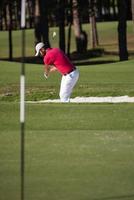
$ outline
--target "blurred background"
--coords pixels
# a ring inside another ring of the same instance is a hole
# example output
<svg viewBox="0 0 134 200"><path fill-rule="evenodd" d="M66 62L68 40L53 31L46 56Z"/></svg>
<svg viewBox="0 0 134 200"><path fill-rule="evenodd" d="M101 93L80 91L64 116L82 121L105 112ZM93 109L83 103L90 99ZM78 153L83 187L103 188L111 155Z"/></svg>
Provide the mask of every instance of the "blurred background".
<svg viewBox="0 0 134 200"><path fill-rule="evenodd" d="M102 60L102 56L104 61L110 60L114 61L121 60L126 60L133 58L134 48L134 26L133 22L134 18L134 0L61 0L26 0L26 62L35 62L34 53L34 48L36 43L42 41L53 47L59 47L73 60L89 59L91 60L96 57ZM0 59L16 60L20 60L21 54L21 33L20 29L21 7L21 0L0 0ZM57 32L54 37L53 32ZM35 59L37 63L39 60Z"/></svg>
<svg viewBox="0 0 134 200"><path fill-rule="evenodd" d="M71 98L80 97L134 97L134 0L26 0L26 23L25 32L26 50L25 54L26 70L26 112L25 163L25 200L134 200L134 172L133 168L134 164L134 103L121 103L116 104L110 103L97 104L85 103L73 103L69 104L47 103L43 104L38 102L50 99L53 100L59 98L59 92L61 76L58 72L54 76L50 76L48 80L44 79L43 70L42 60L35 57L35 47L36 43L42 41L46 43L51 47L59 47L66 53L79 69L80 73L80 78L73 92ZM16 200L20 199L20 151L21 153L20 143L21 139L19 118L20 110L19 106L20 98L20 79L22 48L22 31L20 26L21 10L21 0L0 0L0 200Z"/></svg>

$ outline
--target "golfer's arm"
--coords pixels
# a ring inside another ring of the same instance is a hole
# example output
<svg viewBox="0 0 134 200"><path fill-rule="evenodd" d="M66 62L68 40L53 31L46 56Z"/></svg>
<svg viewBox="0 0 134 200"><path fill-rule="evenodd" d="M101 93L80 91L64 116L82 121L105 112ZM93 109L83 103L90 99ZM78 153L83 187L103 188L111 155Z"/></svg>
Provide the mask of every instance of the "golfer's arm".
<svg viewBox="0 0 134 200"><path fill-rule="evenodd" d="M51 72L53 72L57 71L57 68L55 66L51 65L45 65L44 72L46 74L47 78Z"/></svg>
<svg viewBox="0 0 134 200"><path fill-rule="evenodd" d="M50 66L49 65L45 65L44 68L44 72L46 75L47 77L49 75L50 71Z"/></svg>
<svg viewBox="0 0 134 200"><path fill-rule="evenodd" d="M53 64L50 68L50 72L54 72L58 70L57 69Z"/></svg>

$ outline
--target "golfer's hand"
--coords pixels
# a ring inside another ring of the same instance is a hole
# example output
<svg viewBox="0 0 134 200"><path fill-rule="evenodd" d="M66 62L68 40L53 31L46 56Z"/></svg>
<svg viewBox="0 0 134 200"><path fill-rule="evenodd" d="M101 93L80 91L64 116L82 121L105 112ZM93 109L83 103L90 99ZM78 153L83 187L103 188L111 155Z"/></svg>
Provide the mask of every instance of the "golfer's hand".
<svg viewBox="0 0 134 200"><path fill-rule="evenodd" d="M47 80L48 79L48 75L45 73L44 72L44 76Z"/></svg>

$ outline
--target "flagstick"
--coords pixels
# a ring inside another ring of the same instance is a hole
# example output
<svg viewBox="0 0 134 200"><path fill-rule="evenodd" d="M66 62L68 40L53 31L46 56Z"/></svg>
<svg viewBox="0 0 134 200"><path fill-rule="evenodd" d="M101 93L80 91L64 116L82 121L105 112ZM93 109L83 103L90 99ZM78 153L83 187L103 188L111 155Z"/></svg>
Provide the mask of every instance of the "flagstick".
<svg viewBox="0 0 134 200"><path fill-rule="evenodd" d="M25 0L21 0L21 20L22 38L22 64L21 68L20 85L20 119L21 137L21 200L24 200L24 189L25 167L25 60L24 62L25 54Z"/></svg>

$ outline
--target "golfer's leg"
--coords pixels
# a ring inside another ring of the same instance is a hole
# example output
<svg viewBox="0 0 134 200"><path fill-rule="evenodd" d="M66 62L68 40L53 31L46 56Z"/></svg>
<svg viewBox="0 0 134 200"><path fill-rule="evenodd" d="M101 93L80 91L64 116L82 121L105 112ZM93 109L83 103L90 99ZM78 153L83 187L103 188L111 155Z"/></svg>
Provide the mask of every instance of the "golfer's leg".
<svg viewBox="0 0 134 200"><path fill-rule="evenodd" d="M72 91L77 81L79 76L79 72L77 71L76 71L72 72L72 73L62 77L60 92L60 96L61 102L69 102Z"/></svg>
<svg viewBox="0 0 134 200"><path fill-rule="evenodd" d="M60 88L60 93L59 94L61 102L69 102L69 98L67 94L66 93L66 87L67 77L66 76L62 76Z"/></svg>

